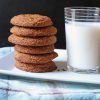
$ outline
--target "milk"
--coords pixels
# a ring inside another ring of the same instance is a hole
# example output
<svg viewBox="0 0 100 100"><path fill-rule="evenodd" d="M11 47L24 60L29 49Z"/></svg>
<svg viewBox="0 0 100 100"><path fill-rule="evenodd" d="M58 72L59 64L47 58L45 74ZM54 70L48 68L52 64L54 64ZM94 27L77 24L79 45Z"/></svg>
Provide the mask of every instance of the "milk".
<svg viewBox="0 0 100 100"><path fill-rule="evenodd" d="M67 44L68 58L68 62L69 66L71 66L75 68L82 69L94 69L99 66L100 60L100 46L99 48L100 44L99 40L100 34L100 25L99 23L87 22L89 23L85 22L74 22L76 23L71 23L65 24L66 32L66 40Z"/></svg>

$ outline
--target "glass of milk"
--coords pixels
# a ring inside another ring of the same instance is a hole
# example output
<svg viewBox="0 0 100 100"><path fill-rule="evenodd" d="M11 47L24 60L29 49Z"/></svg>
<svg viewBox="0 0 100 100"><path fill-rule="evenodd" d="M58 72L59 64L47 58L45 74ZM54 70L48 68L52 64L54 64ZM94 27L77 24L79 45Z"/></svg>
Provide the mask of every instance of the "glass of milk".
<svg viewBox="0 0 100 100"><path fill-rule="evenodd" d="M91 73L96 73L100 71L100 8L94 7L66 7L65 10L65 21L66 39L66 45L68 57L67 59L68 63L68 68L70 71L81 72Z"/></svg>

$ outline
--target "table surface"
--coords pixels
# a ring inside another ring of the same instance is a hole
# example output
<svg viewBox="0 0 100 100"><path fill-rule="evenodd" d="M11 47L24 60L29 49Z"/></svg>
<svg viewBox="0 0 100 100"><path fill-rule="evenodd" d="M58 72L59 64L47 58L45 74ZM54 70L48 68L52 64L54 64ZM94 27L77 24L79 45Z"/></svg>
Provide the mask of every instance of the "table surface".
<svg viewBox="0 0 100 100"><path fill-rule="evenodd" d="M24 78L15 76L9 76L1 74L0 75L0 100L20 100L21 97L21 100L100 100L100 85L86 84L73 83L67 82L50 81L44 80L40 80ZM8 54L12 51L12 48L6 47L4 48L0 48L0 59Z"/></svg>

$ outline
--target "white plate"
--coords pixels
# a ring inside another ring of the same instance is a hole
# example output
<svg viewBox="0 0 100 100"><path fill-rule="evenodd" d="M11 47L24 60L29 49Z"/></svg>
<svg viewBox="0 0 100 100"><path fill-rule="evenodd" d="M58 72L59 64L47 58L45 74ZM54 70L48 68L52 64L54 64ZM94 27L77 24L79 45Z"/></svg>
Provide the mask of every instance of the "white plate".
<svg viewBox="0 0 100 100"><path fill-rule="evenodd" d="M65 50L58 50L58 49L54 51L58 52L59 57L58 57L54 60L56 64L58 67L57 71L53 72L41 73L33 73L22 71L18 69L15 67L14 58L14 52L11 53L7 56L1 59L0 60L0 73L10 75L19 76L32 78L43 79L50 80L65 81L74 82L89 83L96 84L100 84L100 74L82 74L71 72L67 72L67 66L66 68L67 64L66 62L67 56L65 55L67 55ZM66 71L63 71L64 70Z"/></svg>

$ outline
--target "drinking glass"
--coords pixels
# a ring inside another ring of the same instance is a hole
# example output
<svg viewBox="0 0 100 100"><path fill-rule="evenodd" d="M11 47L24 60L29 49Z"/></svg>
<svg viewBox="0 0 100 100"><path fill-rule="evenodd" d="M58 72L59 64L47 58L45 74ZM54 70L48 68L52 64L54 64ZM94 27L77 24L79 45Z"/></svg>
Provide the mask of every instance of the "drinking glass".
<svg viewBox="0 0 100 100"><path fill-rule="evenodd" d="M96 7L67 7L63 10L65 10L65 24L66 36L66 40L67 56L68 56L67 59L68 68L70 71L90 73L98 73L100 70L100 8Z"/></svg>

